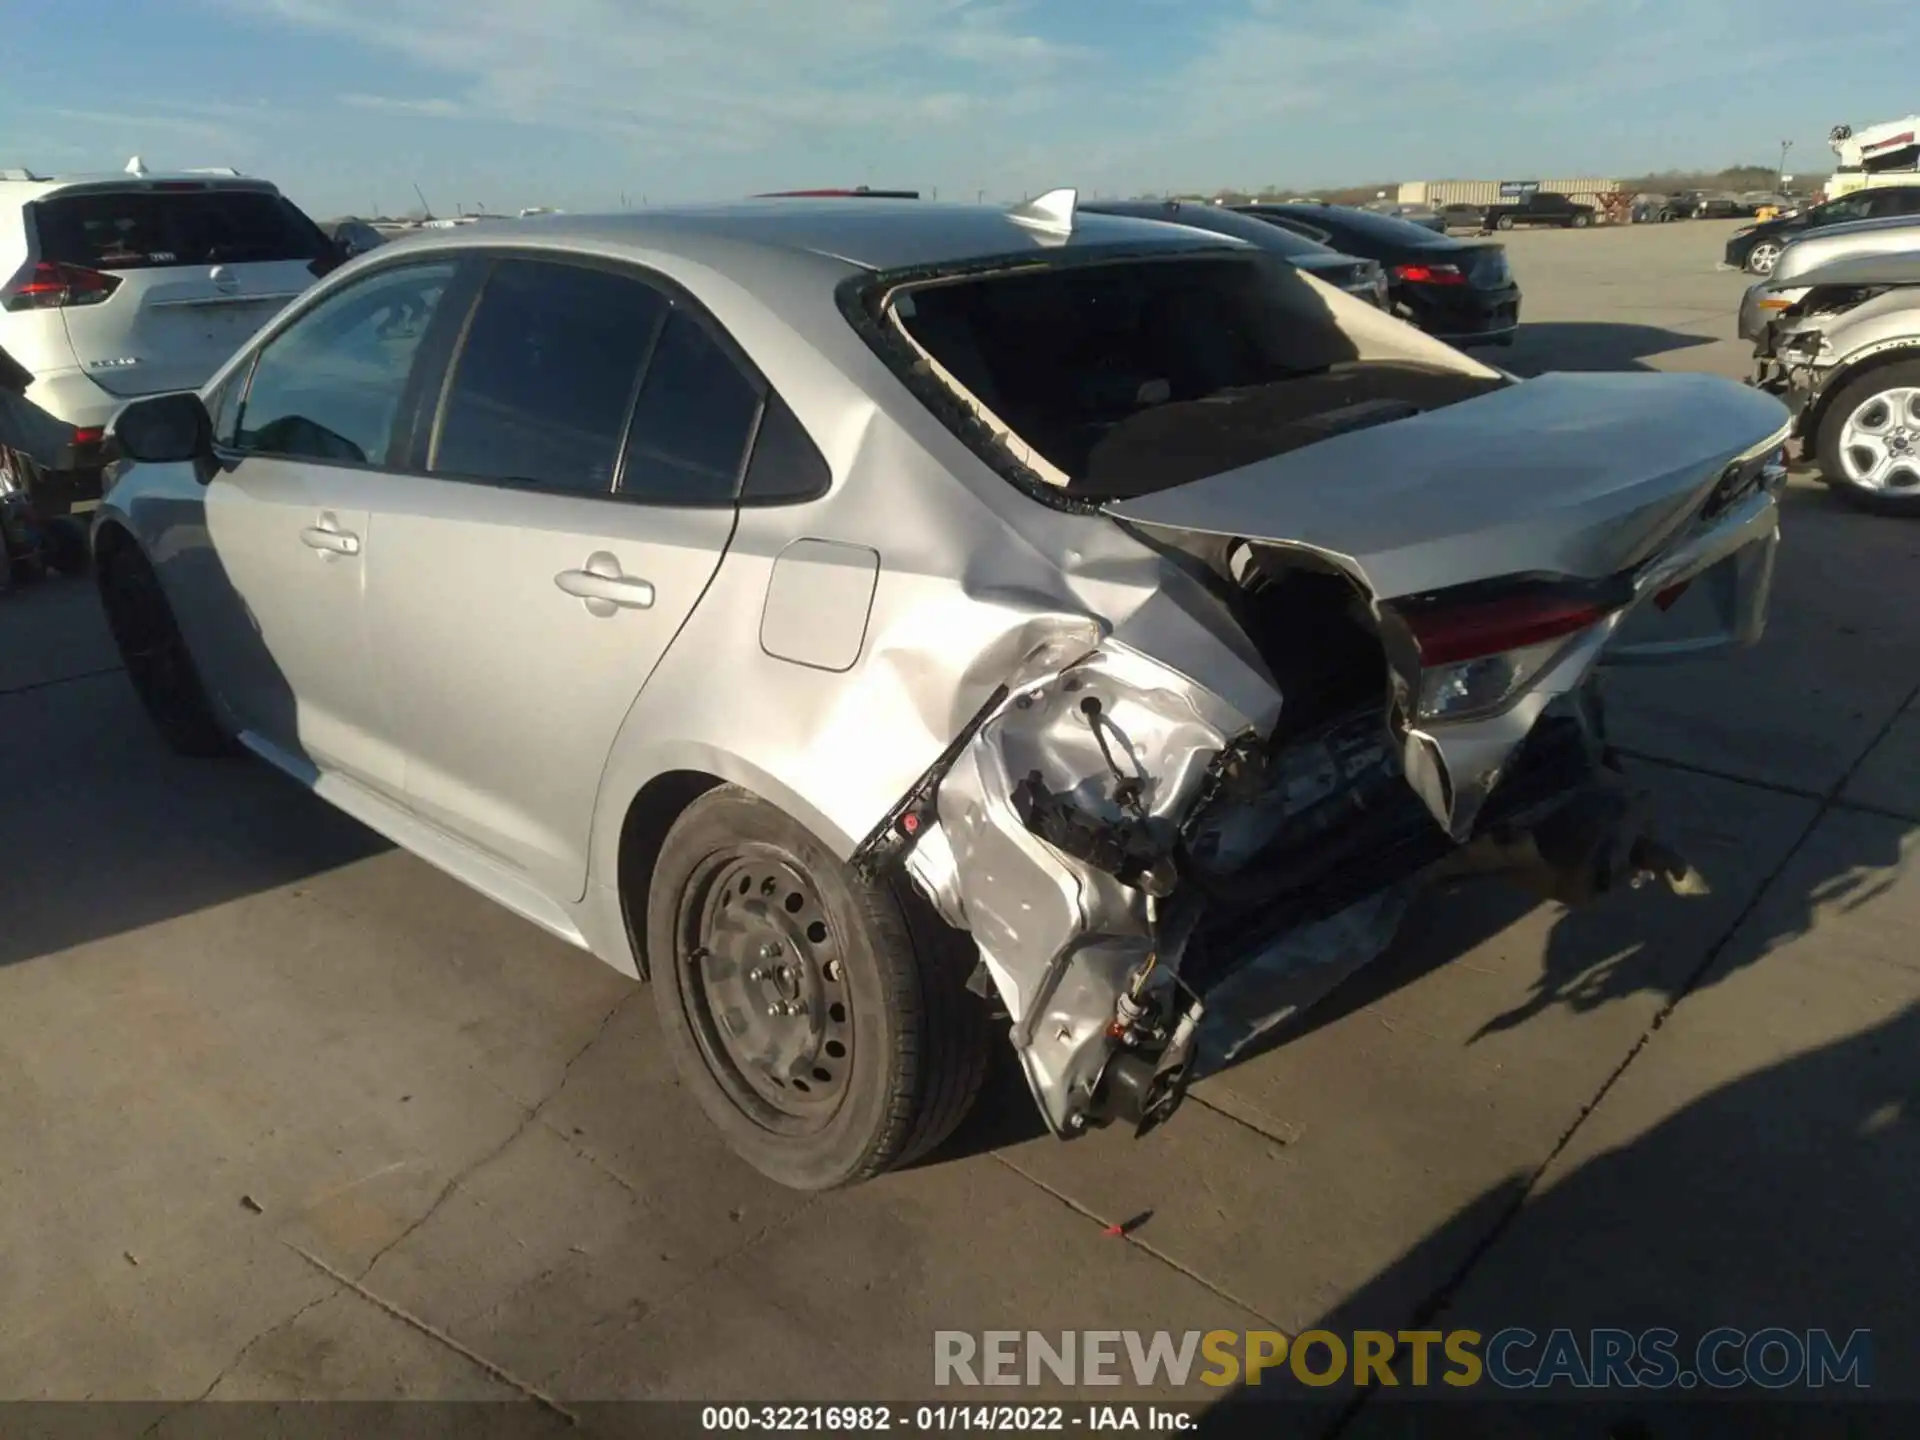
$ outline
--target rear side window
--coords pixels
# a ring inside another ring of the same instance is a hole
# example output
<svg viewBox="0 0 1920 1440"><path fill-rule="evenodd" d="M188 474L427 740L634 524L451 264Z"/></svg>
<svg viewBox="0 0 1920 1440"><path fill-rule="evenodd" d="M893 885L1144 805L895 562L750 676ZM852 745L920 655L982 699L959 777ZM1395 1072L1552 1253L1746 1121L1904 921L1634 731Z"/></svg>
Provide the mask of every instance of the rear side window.
<svg viewBox="0 0 1920 1440"><path fill-rule="evenodd" d="M530 483L561 491L610 494L637 383L669 305L662 293L637 279L592 268L540 261L510 260L497 263L483 290L446 397L430 469L440 473Z"/></svg>
<svg viewBox="0 0 1920 1440"><path fill-rule="evenodd" d="M131 190L59 195L33 206L41 259L103 271L281 261L310 262L329 254L329 241L308 217L284 197L269 191L208 189L188 191Z"/></svg>
<svg viewBox="0 0 1920 1440"><path fill-rule="evenodd" d="M731 503L737 495L743 461L760 414L761 388L693 317L678 308L668 318L648 367L635 409L628 452L619 483L619 493L649 503L687 505Z"/></svg>

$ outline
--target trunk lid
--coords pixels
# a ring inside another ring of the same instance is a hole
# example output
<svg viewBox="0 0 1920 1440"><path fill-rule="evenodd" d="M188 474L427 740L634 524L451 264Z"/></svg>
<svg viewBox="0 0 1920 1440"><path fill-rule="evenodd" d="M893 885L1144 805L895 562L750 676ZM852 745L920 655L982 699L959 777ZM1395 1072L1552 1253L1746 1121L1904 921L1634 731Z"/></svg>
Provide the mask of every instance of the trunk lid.
<svg viewBox="0 0 1920 1440"><path fill-rule="evenodd" d="M1343 434L1246 466L1102 507L1111 517L1145 527L1296 546L1331 558L1364 582L1377 600L1390 600L1498 577L1533 573L1592 579L1608 578L1646 559L1708 496L1726 466L1785 428L1786 409L1765 394L1713 375L1553 374L1410 417Z"/></svg>
<svg viewBox="0 0 1920 1440"><path fill-rule="evenodd" d="M271 187L163 182L59 191L36 203L34 216L40 259L99 272L118 282L103 301L59 311L76 361L105 391L127 397L198 387L263 324L315 281L314 262L329 254L329 243L317 227Z"/></svg>
<svg viewBox="0 0 1920 1440"><path fill-rule="evenodd" d="M1481 290L1501 290L1513 285L1513 277L1504 246L1497 244L1464 246L1458 253L1457 263L1466 274L1472 287Z"/></svg>

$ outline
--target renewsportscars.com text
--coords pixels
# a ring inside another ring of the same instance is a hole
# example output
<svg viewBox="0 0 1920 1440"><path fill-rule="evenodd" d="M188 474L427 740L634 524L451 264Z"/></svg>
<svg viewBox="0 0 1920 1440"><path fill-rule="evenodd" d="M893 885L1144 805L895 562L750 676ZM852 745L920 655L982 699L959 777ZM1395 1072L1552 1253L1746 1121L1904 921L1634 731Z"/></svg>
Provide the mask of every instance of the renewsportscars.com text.
<svg viewBox="0 0 1920 1440"><path fill-rule="evenodd" d="M1871 1332L1774 1327L1750 1331L1722 1326L1687 1342L1672 1329L1554 1329L1542 1334L1517 1326L1486 1334L1474 1330L1308 1331L1292 1337L1277 1331L939 1331L934 1334L934 1381L937 1386L1210 1386L1482 1387L1513 1390L1594 1389L1871 1388Z"/></svg>

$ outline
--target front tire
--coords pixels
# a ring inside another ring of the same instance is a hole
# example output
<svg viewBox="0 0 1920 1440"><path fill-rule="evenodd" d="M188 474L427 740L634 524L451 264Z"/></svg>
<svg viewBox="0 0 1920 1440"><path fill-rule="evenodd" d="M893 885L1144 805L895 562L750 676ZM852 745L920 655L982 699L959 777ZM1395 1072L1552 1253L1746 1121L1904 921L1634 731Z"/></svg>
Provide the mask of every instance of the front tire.
<svg viewBox="0 0 1920 1440"><path fill-rule="evenodd" d="M1755 245L1749 252L1745 262L1745 267L1748 272L1760 277L1764 277L1771 274L1781 254L1782 246L1772 240L1765 240Z"/></svg>
<svg viewBox="0 0 1920 1440"><path fill-rule="evenodd" d="M1590 223L1590 217L1584 214L1577 214L1572 217L1570 223L1572 228L1578 229L1587 228Z"/></svg>
<svg viewBox="0 0 1920 1440"><path fill-rule="evenodd" d="M1815 446L1822 477L1843 497L1864 508L1891 514L1920 514L1920 360L1909 360L1879 367L1844 386L1824 412Z"/></svg>
<svg viewBox="0 0 1920 1440"><path fill-rule="evenodd" d="M1513 217L1509 215L1500 215L1495 222L1495 228L1502 231L1511 231L1514 227Z"/></svg>
<svg viewBox="0 0 1920 1440"><path fill-rule="evenodd" d="M130 680L147 713L164 740L176 753L195 758L210 758L234 754L237 747L217 719L160 583L149 562L130 540L111 544L100 560L98 582L108 624Z"/></svg>
<svg viewBox="0 0 1920 1440"><path fill-rule="evenodd" d="M864 882L784 812L737 786L721 786L699 797L674 823L663 844L647 899L647 947L659 1020L683 1082L736 1153L763 1174L794 1189L818 1191L856 1183L917 1159L946 1138L968 1113L986 1071L991 1036L986 1004L966 986L977 953L969 940L940 923L916 893L890 881Z"/></svg>

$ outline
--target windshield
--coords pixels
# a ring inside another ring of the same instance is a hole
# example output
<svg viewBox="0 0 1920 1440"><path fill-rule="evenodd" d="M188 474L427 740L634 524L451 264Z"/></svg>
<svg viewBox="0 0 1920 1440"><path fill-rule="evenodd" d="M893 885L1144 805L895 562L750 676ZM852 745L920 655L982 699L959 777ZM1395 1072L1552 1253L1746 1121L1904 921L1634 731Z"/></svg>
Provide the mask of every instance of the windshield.
<svg viewBox="0 0 1920 1440"><path fill-rule="evenodd" d="M1411 379L1391 392L1423 409L1458 398L1460 376L1432 366L1366 362L1324 295L1289 264L1270 253L1061 263L904 287L893 298L892 317L913 345L1020 462L1073 497L1100 499L1142 493L1244 465L1329 435L1329 414L1377 407L1383 395L1372 372L1389 368ZM1422 387L1422 374L1441 385L1431 396Z"/></svg>

